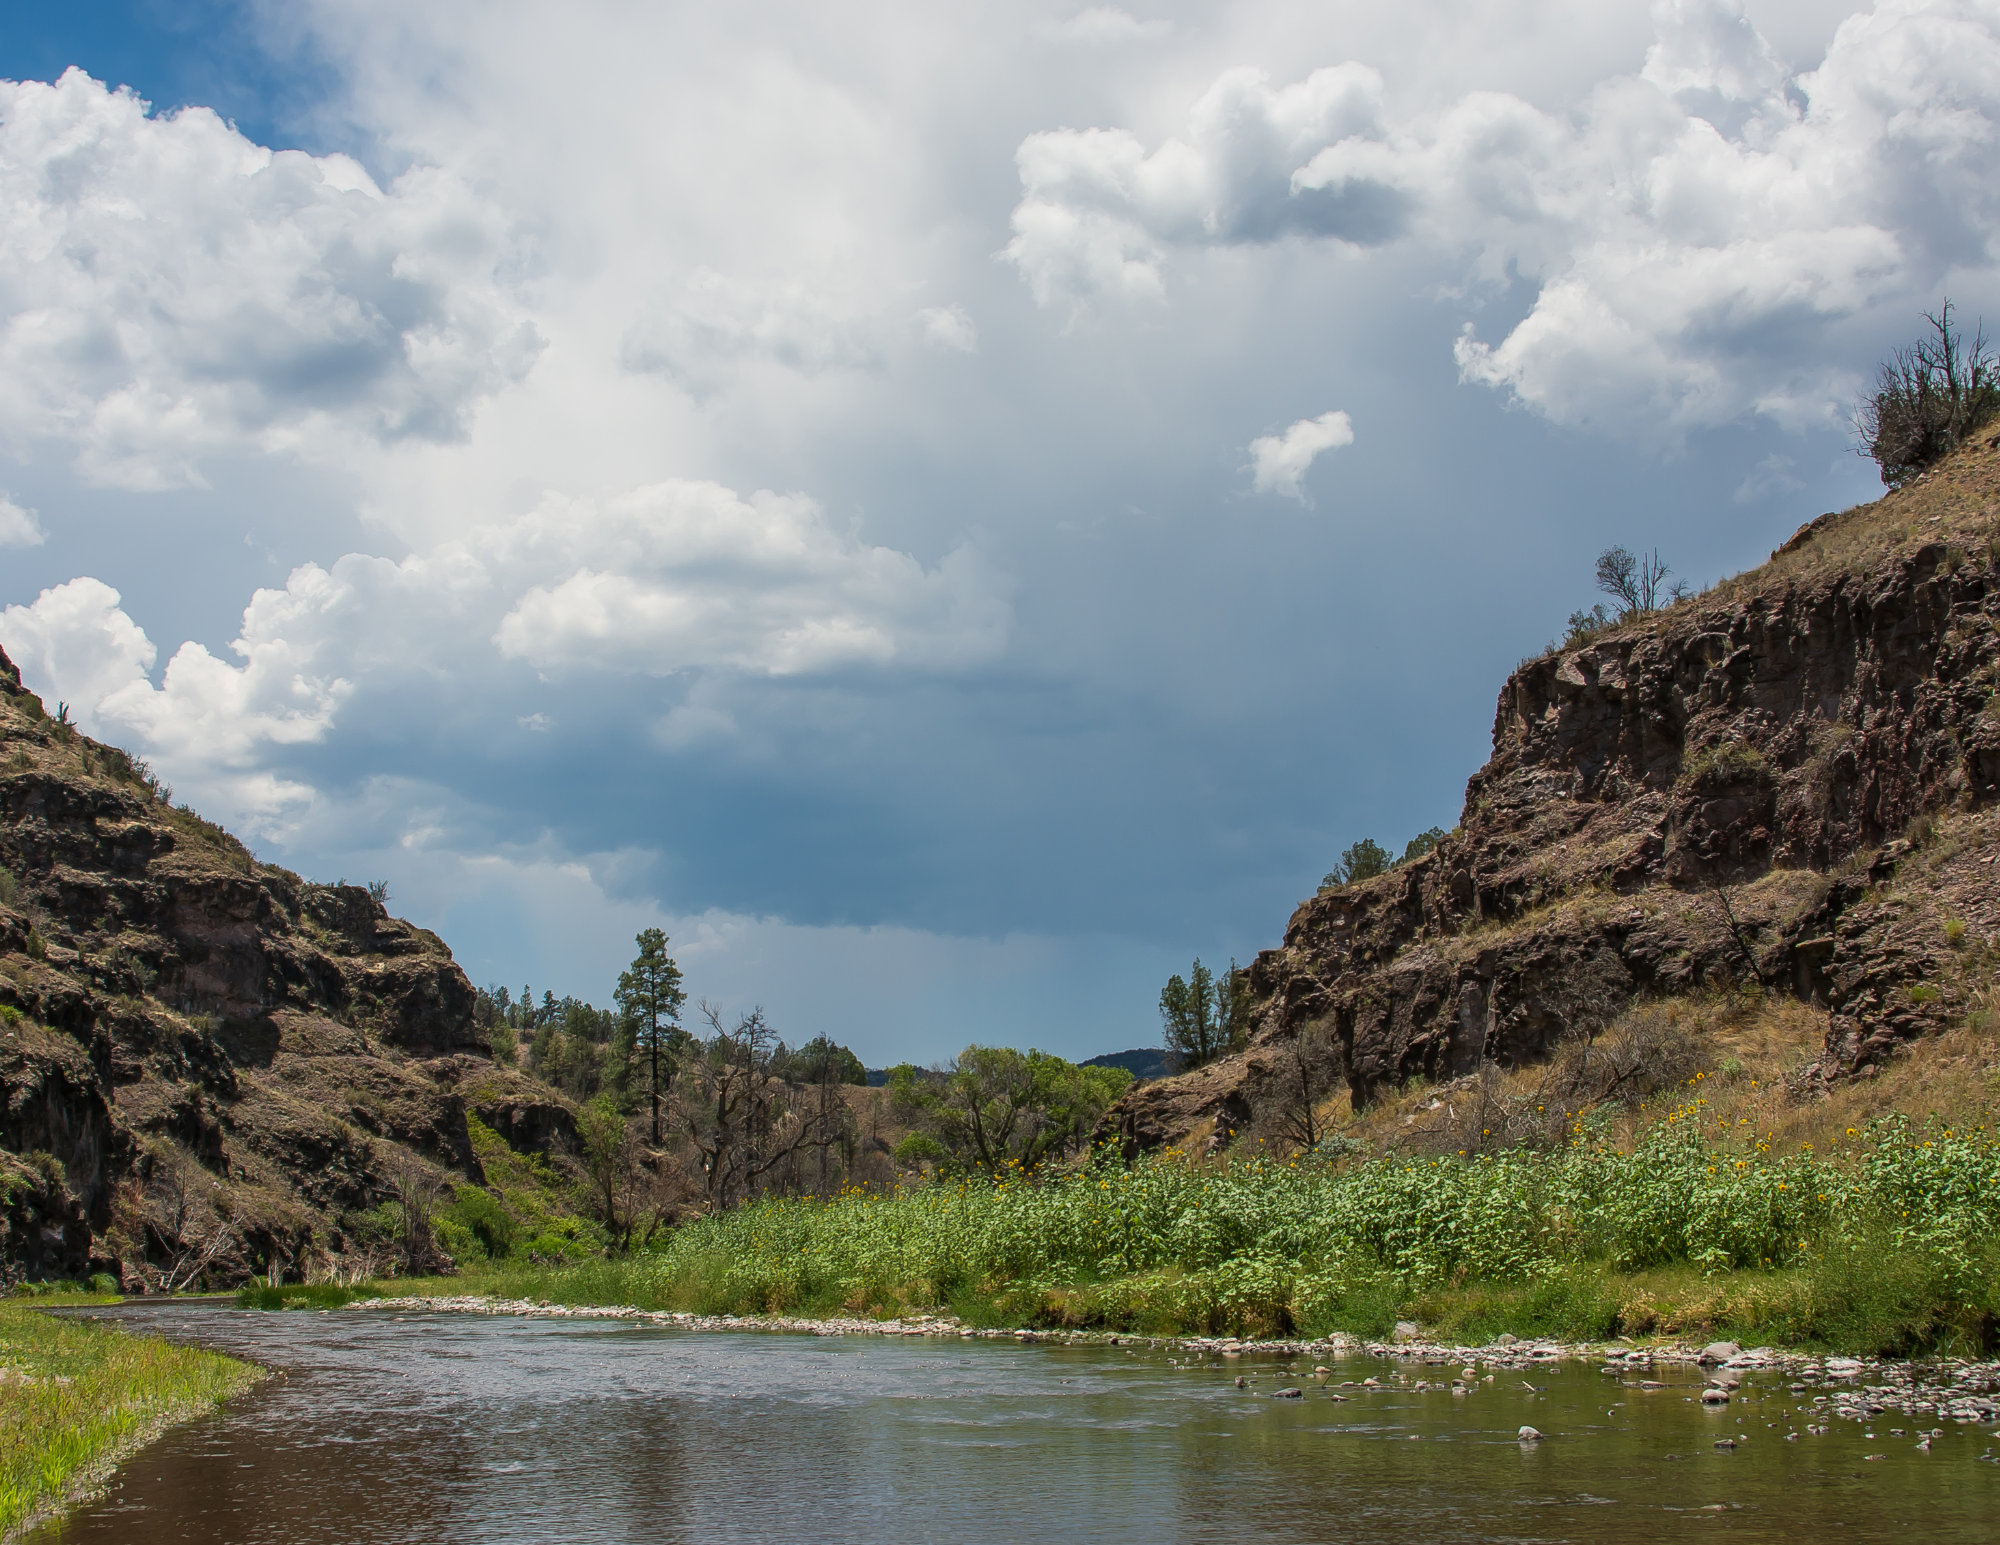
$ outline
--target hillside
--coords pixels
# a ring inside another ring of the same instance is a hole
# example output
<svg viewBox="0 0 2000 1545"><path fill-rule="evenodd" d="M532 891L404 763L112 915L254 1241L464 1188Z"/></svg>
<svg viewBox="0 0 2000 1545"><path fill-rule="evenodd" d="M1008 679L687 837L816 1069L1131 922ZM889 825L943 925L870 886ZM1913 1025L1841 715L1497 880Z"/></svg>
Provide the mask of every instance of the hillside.
<svg viewBox="0 0 2000 1545"><path fill-rule="evenodd" d="M7 1280L112 1274L135 1286L191 1275L225 1281L274 1267L296 1274L317 1251L322 1270L354 1246L341 1220L395 1194L398 1184L446 1170L480 1180L467 1111L531 1149L572 1128L570 1112L543 1086L495 1063L473 1020L474 990L437 936L394 918L362 886L314 884L256 859L227 832L168 802L141 764L55 720L0 653L0 982L0 1271Z"/></svg>
<svg viewBox="0 0 2000 1545"><path fill-rule="evenodd" d="M1258 954L1247 975L1254 1006L1247 1049L1187 1076L1134 1086L1100 1129L1131 1153L1270 1131L1317 1054L1334 1095L1319 1114L1339 1120L1423 1083L1437 1102L1552 1058L1587 1065L1596 1037L1616 1030L1639 1088L1675 1059L1680 1015L1636 1025L1634 1006L1749 994L1804 1005L1818 1018L1812 1055L1788 1074L1799 1095L1876 1072L1985 1010L2000 933L2000 705L2000 436L1967 447L1910 487L1802 527L1762 566L1689 599L1521 663L1499 691L1489 762L1470 777L1460 823L1431 853L1372 880L1320 893L1296 908L1280 946ZM1475 1123L1455 1139L1477 1145L1494 1134Z"/></svg>

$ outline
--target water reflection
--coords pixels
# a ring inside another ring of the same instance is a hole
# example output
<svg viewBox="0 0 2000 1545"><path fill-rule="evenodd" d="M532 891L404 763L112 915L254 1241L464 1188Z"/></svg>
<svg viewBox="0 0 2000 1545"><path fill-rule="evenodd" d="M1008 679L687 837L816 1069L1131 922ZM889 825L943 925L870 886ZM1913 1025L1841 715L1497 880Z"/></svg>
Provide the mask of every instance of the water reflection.
<svg viewBox="0 0 2000 1545"><path fill-rule="evenodd" d="M282 1375L219 1417L173 1433L128 1463L105 1498L34 1540L300 1545L419 1542L1000 1541L1575 1541L1991 1539L2000 1467L1978 1460L1991 1434L1955 1426L1929 1451L1839 1422L1827 1437L1783 1438L1805 1428L1807 1403L1774 1374L1753 1375L1727 1408L1703 1410L1691 1375L1649 1392L1593 1369L1537 1370L1538 1393L1506 1374L1466 1395L1396 1383L1390 1364L1353 1359L1331 1376L1339 1402L1306 1375L1243 1362L1183 1368L1159 1354L991 1343L690 1334L608 1322L123 1305L117 1317L264 1362ZM1539 1445L1516 1441L1523 1422L1549 1434ZM1272 1398L1279 1386L1303 1388L1302 1400ZM1385 1388L1337 1388L1374 1375Z"/></svg>

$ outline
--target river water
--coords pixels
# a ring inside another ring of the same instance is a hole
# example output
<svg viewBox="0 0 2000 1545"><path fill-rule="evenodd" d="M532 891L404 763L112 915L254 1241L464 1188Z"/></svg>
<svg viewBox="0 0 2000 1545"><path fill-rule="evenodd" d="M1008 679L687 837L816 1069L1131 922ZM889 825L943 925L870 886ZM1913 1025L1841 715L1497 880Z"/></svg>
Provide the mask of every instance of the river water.
<svg viewBox="0 0 2000 1545"><path fill-rule="evenodd" d="M1779 1372L1751 1372L1728 1407L1704 1409L1693 1370L1656 1370L1657 1391L1589 1365L1503 1372L1455 1396L1449 1370L1357 1356L1331 1361L1325 1390L1311 1376L1312 1360L1200 1359L1156 1351L931 1339L699 1333L607 1321L357 1311L260 1313L231 1307L129 1304L104 1312L134 1326L230 1352L278 1371L258 1392L147 1447L120 1470L105 1495L30 1540L205 1545L514 1545L527 1542L930 1541L1388 1541L1990 1541L2000 1537L2000 1465L1978 1458L1997 1442L1989 1426L1949 1424L1927 1453L1880 1421L1806 1435L1812 1409ZM1546 1435L1538 1444L1517 1440L1523 1423Z"/></svg>

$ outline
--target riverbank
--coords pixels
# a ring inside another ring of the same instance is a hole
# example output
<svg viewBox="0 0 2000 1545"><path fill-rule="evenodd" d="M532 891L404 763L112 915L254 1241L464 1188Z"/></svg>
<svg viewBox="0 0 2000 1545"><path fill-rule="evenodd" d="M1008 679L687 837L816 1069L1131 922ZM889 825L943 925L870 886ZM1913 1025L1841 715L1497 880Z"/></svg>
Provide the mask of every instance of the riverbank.
<svg viewBox="0 0 2000 1545"><path fill-rule="evenodd" d="M1700 1343L1720 1339L1865 1356L1986 1355L2000 1326L2000 1146L1989 1123L1892 1112L1800 1138L1701 1076L1629 1135L1579 1126L1564 1147L1472 1154L1319 1153L1195 1159L1169 1151L1128 1166L1109 1153L1062 1175L919 1180L887 1190L768 1201L680 1223L635 1255L556 1264L463 1258L463 1276L401 1289L428 1296L464 1293L714 1316L886 1319L947 1309L965 1325L1002 1330L1080 1330L1159 1337L1387 1340L1400 1322L1416 1322L1444 1343L1481 1345L1501 1335L1589 1344L1627 1337Z"/></svg>
<svg viewBox="0 0 2000 1545"><path fill-rule="evenodd" d="M1817 1416L1862 1424L1882 1418L1974 1424L2000 1422L2000 1362L1937 1358L1921 1364L1743 1346L1733 1342L1650 1344L1529 1342L1506 1334L1484 1345L1448 1345L1406 1324L1393 1341L1366 1341L1339 1333L1310 1341L1199 1337L1134 1337L1101 1332L997 1329L968 1325L951 1315L923 1315L884 1320L833 1317L701 1315L620 1305L582 1305L460 1294L444 1296L412 1295L355 1300L352 1307L380 1311L628 1321L696 1332L987 1340L1074 1347L1115 1346L1166 1354L1179 1366L1240 1365L1237 1385L1254 1389L1262 1381L1288 1386L1261 1392L1297 1399L1310 1384L1340 1400L1340 1390L1374 1390L1385 1378L1337 1378L1361 1370L1328 1365L1361 1357L1394 1362L1386 1381L1419 1391L1434 1388L1469 1395L1503 1377L1534 1390L1535 1371L1571 1362L1595 1363L1622 1388L1657 1390L1667 1387L1648 1376L1671 1369L1703 1371L1703 1406L1728 1407L1748 1374L1767 1371L1791 1380L1790 1393L1809 1396Z"/></svg>
<svg viewBox="0 0 2000 1545"><path fill-rule="evenodd" d="M106 1298L76 1296L0 1302L0 1541L12 1541L35 1523L104 1482L118 1463L172 1425L204 1415L263 1378L262 1370L220 1354L178 1346L157 1338L130 1335L121 1328L43 1313L49 1307L116 1302Z"/></svg>

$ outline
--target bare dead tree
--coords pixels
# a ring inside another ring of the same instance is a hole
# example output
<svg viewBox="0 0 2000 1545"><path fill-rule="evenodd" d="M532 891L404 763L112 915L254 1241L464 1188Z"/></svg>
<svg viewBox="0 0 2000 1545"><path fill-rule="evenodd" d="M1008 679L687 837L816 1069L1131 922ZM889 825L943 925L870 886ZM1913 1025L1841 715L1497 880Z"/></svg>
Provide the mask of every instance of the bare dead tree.
<svg viewBox="0 0 2000 1545"><path fill-rule="evenodd" d="M1666 585L1670 570L1660 558L1657 549L1646 555L1635 555L1621 546L1614 546L1601 553L1596 564L1596 586L1619 603L1619 621L1657 611L1662 601L1676 601L1685 591L1684 587Z"/></svg>
<svg viewBox="0 0 2000 1545"><path fill-rule="evenodd" d="M1276 1128L1279 1136L1307 1153L1316 1149L1331 1132L1318 1109L1341 1088L1342 1046L1326 1024L1317 1022L1303 1026L1280 1054L1275 1093Z"/></svg>
<svg viewBox="0 0 2000 1545"><path fill-rule="evenodd" d="M182 1289L219 1269L234 1275L242 1253L242 1237L227 1213L222 1187L187 1153L172 1143L161 1143L149 1151L149 1174L141 1216L151 1251L166 1261L159 1278L160 1291L170 1292Z"/></svg>
<svg viewBox="0 0 2000 1545"><path fill-rule="evenodd" d="M433 1230L433 1218L438 1199L449 1183L448 1176L406 1149L390 1148L382 1169L399 1209L397 1239L406 1269L412 1274L433 1271L450 1271L454 1264L437 1244Z"/></svg>
<svg viewBox="0 0 2000 1545"><path fill-rule="evenodd" d="M778 1055L781 1043L759 1009L754 1009L725 1028L719 1009L703 1000L696 1008L710 1030L685 1053L679 1115L701 1178L706 1209L713 1213L773 1187L788 1169L795 1175L801 1155L839 1145L848 1131L847 1108L836 1091L817 1095L787 1080Z"/></svg>

